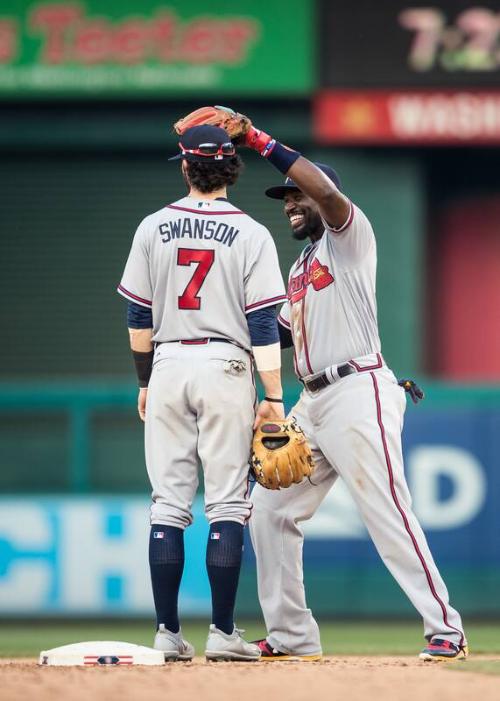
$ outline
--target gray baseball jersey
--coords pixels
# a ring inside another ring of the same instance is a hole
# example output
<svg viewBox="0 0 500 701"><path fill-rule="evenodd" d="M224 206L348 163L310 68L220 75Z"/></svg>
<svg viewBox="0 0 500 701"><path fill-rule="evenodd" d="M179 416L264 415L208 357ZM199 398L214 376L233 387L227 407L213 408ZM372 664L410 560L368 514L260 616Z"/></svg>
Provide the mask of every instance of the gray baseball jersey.
<svg viewBox="0 0 500 701"><path fill-rule="evenodd" d="M287 489L273 492L256 485L252 495L254 507L250 527L257 560L258 588L271 646L279 650L316 658L321 652L319 629L306 603L302 568L303 522L311 517L340 475L356 504L374 543L386 565L423 617L425 636L443 638L461 645L465 641L460 614L450 606L447 589L433 560L423 532L413 511L404 473L401 437L406 396L380 355L380 343L377 329L375 292L376 248L373 230L367 218L358 207L352 205L345 226L325 232L320 240L305 250L291 271L287 304L281 313L281 323L292 329L297 373L303 377L349 361L356 373L340 378L316 392L304 389L291 414L302 428L312 449L315 465L312 482L304 481Z"/></svg>
<svg viewBox="0 0 500 701"><path fill-rule="evenodd" d="M380 342L377 325L375 286L377 256L375 238L371 224L363 212L351 203L350 215L344 226L338 229L327 227L336 235L325 235L318 241L308 246L291 269L288 286L288 301L281 309L279 321L292 332L295 352L294 356L296 371L300 378L319 372L332 365L344 363L354 358L380 352Z"/></svg>
<svg viewBox="0 0 500 701"><path fill-rule="evenodd" d="M252 360L248 352L251 346L246 313L284 301L286 297L274 242L268 230L225 200L202 200L186 197L145 218L137 230L118 291L126 298L152 310L155 349L154 364L147 395L145 438L146 463L152 487L151 522L185 528L192 520L192 505L198 483L198 467L200 461L204 471L206 515L209 521L232 520L243 524L252 512L248 492L248 463L255 412L255 393ZM232 343L213 341L222 338Z"/></svg>
<svg viewBox="0 0 500 701"><path fill-rule="evenodd" d="M209 337L225 337L248 350L251 346L245 314L281 302L286 298L275 245L267 229L225 200L199 201L188 196L146 217L138 227L118 292L128 299L140 305L153 309L154 342L162 342Z"/></svg>

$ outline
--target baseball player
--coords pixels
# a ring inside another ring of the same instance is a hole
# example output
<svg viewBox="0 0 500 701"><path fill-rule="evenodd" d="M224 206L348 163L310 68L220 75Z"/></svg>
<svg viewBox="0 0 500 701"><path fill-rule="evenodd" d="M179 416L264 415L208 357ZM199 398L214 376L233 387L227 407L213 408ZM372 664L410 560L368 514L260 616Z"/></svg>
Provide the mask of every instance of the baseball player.
<svg viewBox="0 0 500 701"><path fill-rule="evenodd" d="M280 373L280 348L275 306L286 298L275 246L267 229L227 201L227 187L235 183L243 165L225 130L212 126L194 126L181 137L179 154L170 160L180 159L182 174L190 194L146 217L138 227L118 291L128 300L128 328L139 381L138 411L145 424L145 451L147 468L152 488L151 525L149 560L158 627L153 647L164 651L166 660L191 660L194 647L183 638L179 623L177 603L184 562L183 532L192 521L191 506L197 490L199 460L204 472L206 514L210 527L205 559L211 588L213 613L205 653L208 660L259 660L261 648L244 640L232 621L242 555L243 529L251 510L248 491L248 464L253 426L265 419L284 419ZM252 354L266 394L255 413L256 394L253 375Z"/></svg>
<svg viewBox="0 0 500 701"><path fill-rule="evenodd" d="M377 324L375 285L377 256L375 236L367 216L342 193L338 176L329 166L315 164L251 125L247 117L236 115L244 125L242 132L245 145L255 149L287 177L283 186L267 189L267 196L284 201L284 210L296 239L310 241L290 270L287 301L278 317L283 348L293 344L296 373L304 387L299 401L290 413L307 435L315 461L314 485L307 480L280 491L269 491L257 484L252 494L254 509L250 531L257 558L259 595L269 636L258 642L264 660L317 659L322 654L318 626L306 604L303 582L301 522L310 519L339 476L344 480L360 511L365 524L382 559L423 618L426 645L419 656L425 660L459 659L467 656L467 645L459 613L449 605L448 593L411 506L411 500L404 474L401 439L406 397L382 355Z"/></svg>

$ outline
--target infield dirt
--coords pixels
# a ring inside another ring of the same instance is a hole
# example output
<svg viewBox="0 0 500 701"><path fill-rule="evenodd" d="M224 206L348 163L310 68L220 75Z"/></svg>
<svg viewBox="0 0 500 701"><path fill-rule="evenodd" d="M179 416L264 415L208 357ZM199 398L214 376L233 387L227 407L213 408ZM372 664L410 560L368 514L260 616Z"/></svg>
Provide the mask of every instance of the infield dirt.
<svg viewBox="0 0 500 701"><path fill-rule="evenodd" d="M455 672L447 667L468 663L424 663L412 657L328 657L317 663L207 663L200 657L189 663L173 663L160 667L40 668L34 659L0 660L0 701L18 701L23 698L41 701L136 701L144 699L181 699L185 701L253 701L267 698L291 701L336 700L361 701L381 699L385 701L419 701L436 698L442 701L454 701L458 698L498 701L500 697L500 677Z"/></svg>

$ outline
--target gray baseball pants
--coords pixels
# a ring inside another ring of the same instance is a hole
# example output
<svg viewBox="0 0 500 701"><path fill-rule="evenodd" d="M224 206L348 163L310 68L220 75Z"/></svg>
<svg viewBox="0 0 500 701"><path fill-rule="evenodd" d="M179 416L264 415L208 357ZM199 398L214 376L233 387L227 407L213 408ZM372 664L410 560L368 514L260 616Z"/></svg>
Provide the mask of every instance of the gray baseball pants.
<svg viewBox="0 0 500 701"><path fill-rule="evenodd" d="M303 537L301 522L310 519L339 476L344 480L358 508L375 546L387 567L423 618L425 637L436 635L462 645L465 641L460 615L449 603L448 592L430 552L425 536L411 507L411 499L403 469L401 435L406 399L392 372L386 367L378 370L350 375L313 395L304 390L299 401L291 412L304 431L313 451L315 470L312 479L279 491L269 491L257 484L252 493L254 508L250 525L251 536L257 560L258 592L271 645L284 652L306 655L322 652L318 625L306 603L302 559Z"/></svg>
<svg viewBox="0 0 500 701"><path fill-rule="evenodd" d="M192 505L198 486L198 469L201 461L204 477L206 516L210 523L229 520L244 524L250 516L251 503L248 497L248 463L251 444L256 398L250 356L243 349L227 343L211 342L204 345L186 345L176 342L162 344L156 349L153 370L147 395L145 431L145 452L147 469L152 488L151 523L184 528L192 522Z"/></svg>

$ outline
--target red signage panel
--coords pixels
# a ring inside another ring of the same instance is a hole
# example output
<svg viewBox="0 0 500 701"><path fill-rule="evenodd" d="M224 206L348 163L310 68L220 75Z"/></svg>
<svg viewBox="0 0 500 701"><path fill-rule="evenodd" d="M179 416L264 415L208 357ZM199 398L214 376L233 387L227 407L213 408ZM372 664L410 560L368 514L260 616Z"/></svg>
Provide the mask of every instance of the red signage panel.
<svg viewBox="0 0 500 701"><path fill-rule="evenodd" d="M314 135L319 142L327 144L399 144L414 145L457 144L500 144L500 91L400 90L325 90L316 96L314 108Z"/></svg>

